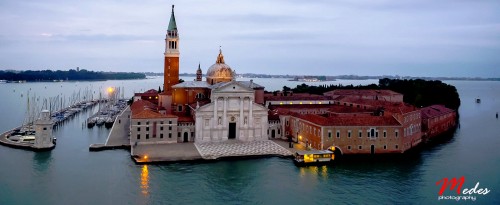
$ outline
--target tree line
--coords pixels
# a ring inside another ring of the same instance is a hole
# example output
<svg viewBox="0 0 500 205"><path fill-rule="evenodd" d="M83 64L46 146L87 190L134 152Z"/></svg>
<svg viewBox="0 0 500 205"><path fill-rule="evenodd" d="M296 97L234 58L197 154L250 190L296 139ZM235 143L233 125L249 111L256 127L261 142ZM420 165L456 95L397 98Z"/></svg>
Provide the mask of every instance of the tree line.
<svg viewBox="0 0 500 205"><path fill-rule="evenodd" d="M459 107L461 102L457 90L454 86L444 83L438 80L407 79L403 80L384 78L379 80L379 84L361 85L354 86L352 85L341 85L343 84L335 85L334 84L326 85L312 86L305 84L298 85L294 88L290 88L286 86L282 87L285 94L290 93L306 93L322 95L324 93L332 90L341 89L385 89L394 91L403 94L403 101L418 107L424 107L436 104L441 104L451 109L457 110Z"/></svg>
<svg viewBox="0 0 500 205"><path fill-rule="evenodd" d="M139 73L113 72L100 72L90 71L83 69L78 71L73 69L68 70L70 71L65 71L59 70L55 71L49 70L44 70L36 71L30 70L17 72L11 71L4 71L0 70L0 79L10 81L42 81L65 80L115 80L138 79L144 79L146 78L145 74Z"/></svg>

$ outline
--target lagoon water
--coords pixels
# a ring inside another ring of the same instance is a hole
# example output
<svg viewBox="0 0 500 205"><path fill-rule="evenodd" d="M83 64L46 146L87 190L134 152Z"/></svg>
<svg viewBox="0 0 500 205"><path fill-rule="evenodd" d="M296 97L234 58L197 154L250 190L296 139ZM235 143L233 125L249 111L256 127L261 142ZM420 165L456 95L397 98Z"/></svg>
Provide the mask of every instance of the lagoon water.
<svg viewBox="0 0 500 205"><path fill-rule="evenodd" d="M148 165L135 165L126 150L114 150L98 152L88 152L88 146L93 143L104 143L110 130L103 127L87 129L83 122L90 113L81 113L54 132L58 143L55 149L49 152L37 153L0 146L0 204L214 204L417 204L458 203L454 200L438 201L439 187L435 183L445 177L465 177L464 188L472 188L479 182L479 188L487 188L492 191L486 195L476 195L474 204L500 204L500 119L495 119L495 113L500 111L500 82L482 81L446 81L458 88L462 103L460 110L460 126L450 140L428 147L404 160L358 160L339 163L333 166L305 167L295 167L290 159L276 158L253 159L234 161L222 161L206 163L183 163ZM122 81L34 83L12 84L0 84L1 103L0 114L0 132L6 131L22 123L26 107L26 96L29 91L31 97L35 94L41 98L62 95L69 96L76 90L88 88L96 91L95 96L109 86L125 87L125 96L130 96L134 93L161 86L162 78ZM292 87L302 82L292 82L285 79L253 79L268 90L279 90L285 85ZM377 80L330 81L326 84L364 84L377 83ZM475 98L481 98L481 104L475 103ZM448 190L444 195L457 195Z"/></svg>

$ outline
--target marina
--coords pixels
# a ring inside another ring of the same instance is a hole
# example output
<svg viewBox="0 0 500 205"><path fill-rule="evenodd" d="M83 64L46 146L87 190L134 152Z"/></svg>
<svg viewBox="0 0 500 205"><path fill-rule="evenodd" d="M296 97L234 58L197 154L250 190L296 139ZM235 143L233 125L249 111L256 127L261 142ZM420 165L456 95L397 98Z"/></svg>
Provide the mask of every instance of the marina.
<svg viewBox="0 0 500 205"><path fill-rule="evenodd" d="M108 88L108 98L104 99L100 95L99 99L93 99L93 92L87 88L82 93L80 89L78 92L74 91L68 99L70 105L66 107L66 98L59 96L42 99L42 106L39 105L40 97L35 95L30 97L31 87L27 96L27 107L23 124L20 126L7 131L0 135L0 144L10 147L38 151L44 151L54 149L57 142L57 138L53 137L53 130L60 127L80 113L88 110L92 110L97 104L99 107L104 106L105 109L99 109L93 116L101 124L106 124L107 127L111 128L115 119L117 114L126 108L126 100L116 98L121 95L120 89Z"/></svg>

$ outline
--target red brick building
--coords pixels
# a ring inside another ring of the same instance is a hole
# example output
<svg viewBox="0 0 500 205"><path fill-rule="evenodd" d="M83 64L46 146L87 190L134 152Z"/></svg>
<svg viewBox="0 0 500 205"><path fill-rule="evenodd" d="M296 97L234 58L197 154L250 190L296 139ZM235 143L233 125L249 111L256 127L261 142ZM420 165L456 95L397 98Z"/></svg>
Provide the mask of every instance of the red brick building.
<svg viewBox="0 0 500 205"><path fill-rule="evenodd" d="M442 105L434 105L426 107L421 109L422 121L422 131L424 132L424 136L425 140L430 139L456 126L456 112L453 110L446 107Z"/></svg>
<svg viewBox="0 0 500 205"><path fill-rule="evenodd" d="M371 93L385 93L391 96L392 102L384 98L376 99L369 99L352 95L338 96L327 104L293 104L301 100L300 95L295 96L292 103L270 103L269 119L278 119L282 122L280 129L284 131L283 138L291 137L296 141L316 149L326 149L331 146L335 146L344 154L367 154L390 153L403 153L420 144L422 140L420 110L413 106L398 101L400 94L391 91L377 92L373 91L355 93L363 93L367 96ZM275 102L283 101L290 102L291 96L274 96L269 98Z"/></svg>

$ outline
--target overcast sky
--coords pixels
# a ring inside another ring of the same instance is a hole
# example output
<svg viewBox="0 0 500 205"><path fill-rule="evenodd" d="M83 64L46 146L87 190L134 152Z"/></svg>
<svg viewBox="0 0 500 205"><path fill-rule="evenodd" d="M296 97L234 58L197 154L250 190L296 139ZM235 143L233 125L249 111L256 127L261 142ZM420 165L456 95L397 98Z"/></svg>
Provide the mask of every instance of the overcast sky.
<svg viewBox="0 0 500 205"><path fill-rule="evenodd" d="M315 1L293 0L254 0L242 1L226 0L176 1L154 0L87 0L83 1L69 0L0 0L0 69L61 69L65 70L78 67L82 69L112 71L163 72L164 39L171 11L171 5L175 3L175 13L180 36L181 62L181 72L194 73L200 61L203 72L215 62L220 45L227 63L238 73L248 73L326 75L389 75L475 77L500 77L500 0L474 0L395 0L391 1L377 0L325 0Z"/></svg>

